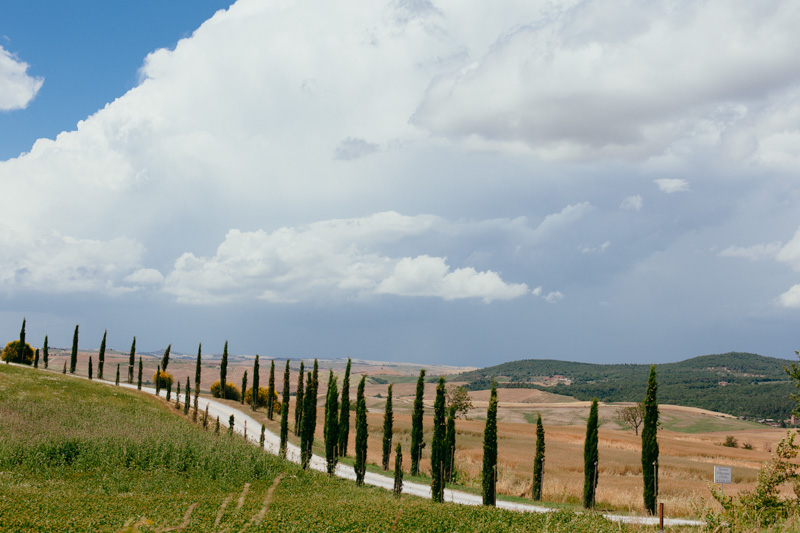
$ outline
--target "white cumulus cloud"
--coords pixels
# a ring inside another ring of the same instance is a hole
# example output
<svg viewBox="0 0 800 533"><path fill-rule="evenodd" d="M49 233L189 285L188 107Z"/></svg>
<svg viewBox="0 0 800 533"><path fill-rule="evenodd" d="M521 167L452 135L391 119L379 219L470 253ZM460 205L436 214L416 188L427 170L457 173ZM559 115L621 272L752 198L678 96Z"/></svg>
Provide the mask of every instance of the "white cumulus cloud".
<svg viewBox="0 0 800 533"><path fill-rule="evenodd" d="M800 284L796 284L787 291L778 297L778 301L781 306L788 308L800 308Z"/></svg>
<svg viewBox="0 0 800 533"><path fill-rule="evenodd" d="M748 259L752 261L775 258L782 248L781 242L778 241L770 243L763 243L747 247L730 246L718 253L723 257L732 257Z"/></svg>
<svg viewBox="0 0 800 533"><path fill-rule="evenodd" d="M678 178L662 178L654 180L654 182L663 193L671 194L681 192L689 191L689 185L687 180Z"/></svg>
<svg viewBox="0 0 800 533"><path fill-rule="evenodd" d="M16 57L0 46L0 111L7 110L23 109L33 100L45 80L39 77L32 77L27 74L29 65Z"/></svg>
<svg viewBox="0 0 800 533"><path fill-rule="evenodd" d="M632 195L627 197L622 201L620 205L620 209L625 210L641 211L643 204L643 198L639 195Z"/></svg>

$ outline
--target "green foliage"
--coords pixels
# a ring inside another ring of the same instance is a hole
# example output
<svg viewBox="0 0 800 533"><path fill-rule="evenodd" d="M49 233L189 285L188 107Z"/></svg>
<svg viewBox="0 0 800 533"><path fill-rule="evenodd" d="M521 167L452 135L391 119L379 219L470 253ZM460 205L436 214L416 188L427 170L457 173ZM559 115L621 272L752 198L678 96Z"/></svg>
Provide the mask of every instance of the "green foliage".
<svg viewBox="0 0 800 533"><path fill-rule="evenodd" d="M356 408L356 425L355 448L355 460L354 467L357 485L363 485L364 478L366 467L368 428L367 423L367 412L365 396L365 386L366 374L360 380L357 391Z"/></svg>
<svg viewBox="0 0 800 533"><path fill-rule="evenodd" d="M257 353L253 366L253 384L252 386L254 390L260 390L260 371L259 356ZM260 399L257 395L256 402L250 402L251 407L253 411L257 410L260 405Z"/></svg>
<svg viewBox="0 0 800 533"><path fill-rule="evenodd" d="M534 459L532 493L532 499L538 501L542 499L543 476L543 472L545 457L545 434L540 413L537 418L536 441L536 450Z"/></svg>
<svg viewBox="0 0 800 533"><path fill-rule="evenodd" d="M36 348L35 351L33 366L38 369L39 361L40 357L40 353L38 348Z"/></svg>
<svg viewBox="0 0 800 533"><path fill-rule="evenodd" d="M191 388L189 376L186 376L186 383L184 403L184 407L183 412L185 416L188 415L190 405L191 401Z"/></svg>
<svg viewBox="0 0 800 533"><path fill-rule="evenodd" d="M594 507L595 501L596 490L598 479L598 403L597 399L593 399L587 421L587 427L584 448L584 486L582 503L584 508L590 509Z"/></svg>
<svg viewBox="0 0 800 533"><path fill-rule="evenodd" d="M162 356L160 366L163 371L166 371L169 363L171 347L170 343Z"/></svg>
<svg viewBox="0 0 800 533"><path fill-rule="evenodd" d="M690 406L728 413L738 416L780 419L789 417L793 405L787 404L785 398L797 390L792 382L788 380L784 367L790 361L746 353L731 352L697 357L674 363L659 365L659 398L662 403ZM595 397L604 402L638 402L643 397L650 365L640 364L595 364L548 360L521 360L460 374L459 380L469 381L469 390L484 390L490 388L492 379L502 377L509 382L497 384L502 388L531 388L574 397L579 400L588 401ZM561 375L572 380L571 384L557 384L551 387L533 384L556 375Z"/></svg>
<svg viewBox="0 0 800 533"><path fill-rule="evenodd" d="M482 484L482 495L483 505L496 506L497 455L497 389L496 384L493 384L490 395L490 399L488 407L483 438Z"/></svg>
<svg viewBox="0 0 800 533"><path fill-rule="evenodd" d="M48 337L46 334L44 341L43 347L42 350L42 354L44 366L45 369L48 369L49 365L49 352L48 341Z"/></svg>
<svg viewBox="0 0 800 533"><path fill-rule="evenodd" d="M311 460L314 435L316 424L316 410L317 396L316 381L313 377L313 372L308 372L307 377L306 390L303 399L303 413L301 423L301 464L305 470L308 468ZM315 369L317 364L315 359Z"/></svg>
<svg viewBox="0 0 800 533"><path fill-rule="evenodd" d="M115 385L117 385L118 387L120 380L120 365L121 364L117 363L117 367L115 381Z"/></svg>
<svg viewBox="0 0 800 533"><path fill-rule="evenodd" d="M393 385L389 383L387 391L387 398L385 406L382 445L382 467L384 471L388 471L389 467L391 448L393 437L393 424L394 418L392 401L393 389Z"/></svg>
<svg viewBox="0 0 800 533"><path fill-rule="evenodd" d="M74 374L76 369L77 363L78 344L79 332L79 327L77 324L74 331L70 360L69 373Z"/></svg>
<svg viewBox="0 0 800 533"><path fill-rule="evenodd" d="M7 343L2 352L2 360L7 363L11 362L21 364L31 365L34 361L35 355L33 348L29 344L25 344L23 349L20 351L20 341L18 340Z"/></svg>
<svg viewBox="0 0 800 533"><path fill-rule="evenodd" d="M137 386L137 390L141 390L142 386L143 364L141 356L140 355L138 369Z"/></svg>
<svg viewBox="0 0 800 533"><path fill-rule="evenodd" d="M247 375L247 370L245 370L242 377L242 382L241 391L247 391L247 381L248 383ZM240 400L243 405L245 401L245 400L244 396L242 396ZM255 398L258 399L258 397Z"/></svg>
<svg viewBox="0 0 800 533"><path fill-rule="evenodd" d="M162 368L152 375L152 380L155 385L157 389L170 389L173 384L174 380L172 375L163 371Z"/></svg>
<svg viewBox="0 0 800 533"><path fill-rule="evenodd" d="M466 417L469 411L473 406L470 398L468 389L464 386L448 385L446 390L447 400L447 406L455 409L455 417L458 418L462 416Z"/></svg>
<svg viewBox="0 0 800 533"><path fill-rule="evenodd" d="M400 442L398 442L395 451L396 456L395 458L394 477L393 492L396 497L401 496L403 485L403 476L402 463L403 459L402 452L402 447Z"/></svg>
<svg viewBox="0 0 800 533"><path fill-rule="evenodd" d="M337 379L331 370L329 374L327 395L326 399L324 425L324 438L327 470L330 475L334 474L338 458L337 448L339 439L338 430L339 411Z"/></svg>
<svg viewBox="0 0 800 533"><path fill-rule="evenodd" d="M641 459L642 467L644 507L651 514L655 514L656 510L657 490L657 480L659 449L657 438L657 433L659 418L657 395L658 387L656 376L656 366L651 365L646 394L643 404L645 412L643 421L642 438L642 450Z"/></svg>
<svg viewBox="0 0 800 533"><path fill-rule="evenodd" d="M218 380L213 382L210 389L211 393L214 398L221 398L239 401L241 393L240 388L230 382L226 382L225 387L225 393L223 397L222 391L221 382Z"/></svg>
<svg viewBox="0 0 800 533"><path fill-rule="evenodd" d="M735 437L731 435L727 435L722 443L722 446L727 447L733 448L737 448L738 446L738 441Z"/></svg>
<svg viewBox="0 0 800 533"><path fill-rule="evenodd" d="M338 450L341 457L346 457L349 437L350 415L350 398L349 396L350 386L351 360L349 357L342 385L342 395L340 405L339 438Z"/></svg>
<svg viewBox="0 0 800 533"><path fill-rule="evenodd" d="M129 356L128 373L128 383L131 384L133 383L134 371L135 357L136 343L136 339L134 335L132 343ZM141 357L140 359L140 367L141 365ZM141 367L140 369L140 375L141 373ZM138 388L141 388L140 384ZM141 379L138 380L141 381Z"/></svg>
<svg viewBox="0 0 800 533"><path fill-rule="evenodd" d="M453 474L455 454L456 436L455 422L456 416L456 407L451 405L448 409L448 413L445 446L445 482L449 482L453 481Z"/></svg>
<svg viewBox="0 0 800 533"><path fill-rule="evenodd" d="M88 363L88 379L91 380L92 380L93 376L93 370L92 357L90 356Z"/></svg>
<svg viewBox="0 0 800 533"><path fill-rule="evenodd" d="M195 386L196 394L199 393L200 386L201 380L201 371L202 373L201 364L201 356L202 344L200 343L198 347L198 351L197 355L195 373Z"/></svg>
<svg viewBox="0 0 800 533"><path fill-rule="evenodd" d="M423 417L424 409L423 404L425 369L421 369L417 382L415 399L413 406L410 450L411 458L411 475L415 476L419 474L419 464L422 446L423 446Z"/></svg>

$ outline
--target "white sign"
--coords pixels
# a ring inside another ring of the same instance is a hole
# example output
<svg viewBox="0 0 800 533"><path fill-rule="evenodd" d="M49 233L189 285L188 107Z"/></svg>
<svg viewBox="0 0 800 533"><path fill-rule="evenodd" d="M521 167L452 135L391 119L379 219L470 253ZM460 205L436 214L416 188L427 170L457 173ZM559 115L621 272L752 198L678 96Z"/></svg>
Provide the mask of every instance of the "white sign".
<svg viewBox="0 0 800 533"><path fill-rule="evenodd" d="M714 466L714 483L725 484L732 484L732 467L726 467Z"/></svg>

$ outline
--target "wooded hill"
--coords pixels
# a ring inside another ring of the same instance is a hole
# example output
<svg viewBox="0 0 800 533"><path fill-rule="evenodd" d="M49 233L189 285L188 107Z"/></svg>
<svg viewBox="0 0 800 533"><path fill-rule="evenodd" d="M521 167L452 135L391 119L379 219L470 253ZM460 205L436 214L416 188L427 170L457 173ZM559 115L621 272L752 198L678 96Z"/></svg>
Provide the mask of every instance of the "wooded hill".
<svg viewBox="0 0 800 533"><path fill-rule="evenodd" d="M789 395L797 390L784 370L792 361L745 353L732 352L724 354L705 355L674 363L657 365L659 402L707 409L739 416L780 420L789 417L794 404ZM466 381L470 390L490 389L492 380L498 380L498 387L517 388L534 388L573 397L579 400L590 400L595 397L604 402L629 402L640 401L644 398L650 364L596 364L549 360L519 360L468 372L451 377L452 381Z"/></svg>

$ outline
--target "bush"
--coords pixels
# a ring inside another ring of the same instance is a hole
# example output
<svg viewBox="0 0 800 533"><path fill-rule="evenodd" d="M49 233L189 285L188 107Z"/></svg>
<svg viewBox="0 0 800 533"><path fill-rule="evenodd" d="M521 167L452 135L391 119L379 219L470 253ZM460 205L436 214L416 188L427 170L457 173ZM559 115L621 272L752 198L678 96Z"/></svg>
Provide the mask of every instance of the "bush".
<svg viewBox="0 0 800 533"><path fill-rule="evenodd" d="M239 387L230 382L226 381L225 392L225 399L240 401L241 397L241 392ZM222 398L221 389L221 384L220 379L211 384L211 392L213 397L218 398Z"/></svg>
<svg viewBox="0 0 800 533"><path fill-rule="evenodd" d="M19 348L20 343L18 339L14 341L9 342L2 351L2 360L20 364L32 365L34 358L34 349L27 343L25 343L25 347L21 354Z"/></svg>
<svg viewBox="0 0 800 533"><path fill-rule="evenodd" d="M165 390L170 388L173 382L173 376L163 371L153 373L153 382L157 388Z"/></svg>
<svg viewBox="0 0 800 533"><path fill-rule="evenodd" d="M266 406L268 401L268 397L269 389L264 387L258 387L259 406ZM273 396L274 408L276 412L279 412L281 408L281 405L277 391L275 389ZM252 388L248 388L245 394L244 400L246 404L251 405L252 403Z"/></svg>
<svg viewBox="0 0 800 533"><path fill-rule="evenodd" d="M727 447L736 448L738 447L738 443L737 439L733 436L731 435L727 435L729 436L726 436L725 440L722 444L722 446Z"/></svg>

